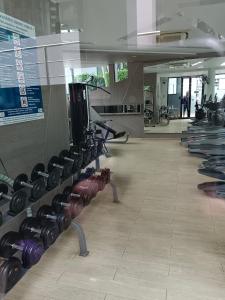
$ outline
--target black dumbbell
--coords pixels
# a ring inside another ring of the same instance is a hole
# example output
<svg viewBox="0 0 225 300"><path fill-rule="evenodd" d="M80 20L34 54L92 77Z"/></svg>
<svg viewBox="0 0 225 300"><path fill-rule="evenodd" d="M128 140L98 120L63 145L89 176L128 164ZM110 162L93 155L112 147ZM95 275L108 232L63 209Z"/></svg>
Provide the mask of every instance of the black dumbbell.
<svg viewBox="0 0 225 300"><path fill-rule="evenodd" d="M63 213L57 214L51 206L45 205L41 207L40 207L37 213L37 217L50 220L54 222L58 225L59 231L60 233L67 229L70 225L72 220L71 221L71 216L65 212Z"/></svg>
<svg viewBox="0 0 225 300"><path fill-rule="evenodd" d="M29 182L28 176L25 174L19 174L14 181L13 186L14 191L18 191L25 187L31 190L31 196L30 200L31 202L35 202L39 199L44 195L46 191L46 187L45 180L43 177L41 177L35 180L36 181Z"/></svg>
<svg viewBox="0 0 225 300"><path fill-rule="evenodd" d="M49 171L48 174L45 170L45 168L44 164L40 163L38 163L34 168L31 175L31 180L34 181L35 181L40 178L44 178L46 181L46 188L48 191L52 190L57 187L60 183L61 177L61 172L58 168L54 168Z"/></svg>
<svg viewBox="0 0 225 300"><path fill-rule="evenodd" d="M69 196L64 194L58 194L53 198L52 202L52 206L56 212L57 213L67 212L71 217L73 219L77 217L81 212L84 207L82 199L78 196L76 194L76 198L71 196L72 195L71 192Z"/></svg>
<svg viewBox="0 0 225 300"><path fill-rule="evenodd" d="M74 146L71 146L70 151L70 153L71 157L75 159L75 163L74 168L75 169L77 170L74 172L81 170L81 169L83 165L83 152L81 151L79 151L78 147Z"/></svg>
<svg viewBox="0 0 225 300"><path fill-rule="evenodd" d="M8 214L11 215L15 216L16 215L23 211L25 209L28 198L28 196L24 188L18 191L13 193L12 196L8 195L8 186L5 184L0 184L0 199L3 199L9 201L9 207ZM1 219L2 221L2 216Z"/></svg>
<svg viewBox="0 0 225 300"><path fill-rule="evenodd" d="M1 293L4 294L6 293L14 287L17 282L21 279L23 273L22 270L22 265L19 259L15 257L11 257L7 259L5 258L0 258L0 275L1 289Z"/></svg>
<svg viewBox="0 0 225 300"><path fill-rule="evenodd" d="M11 231L7 233L1 238L0 243L0 255L5 258L9 258L12 257L18 250L22 255L23 268L29 268L38 263L42 256L44 252L43 244L39 241L36 239L23 239L23 237L20 233Z"/></svg>
<svg viewBox="0 0 225 300"><path fill-rule="evenodd" d="M48 170L50 171L55 168L61 170L61 176L62 180L66 180L68 178L72 175L72 168L71 164L68 164L68 162L62 161L63 160L56 156L53 156L50 160L48 166Z"/></svg>
<svg viewBox="0 0 225 300"><path fill-rule="evenodd" d="M32 217L25 219L20 226L20 233L26 238L32 237L32 238L36 237L40 238L43 242L44 248L47 249L55 242L59 235L59 230L57 225L53 222L45 220L42 220Z"/></svg>
<svg viewBox="0 0 225 300"><path fill-rule="evenodd" d="M60 160L61 160L65 167L66 163L68 165L67 169L68 167L68 175L69 175L68 177L72 175L70 174L74 174L77 170L76 165L76 159L75 157L71 155L70 151L66 150L63 150L59 155Z"/></svg>

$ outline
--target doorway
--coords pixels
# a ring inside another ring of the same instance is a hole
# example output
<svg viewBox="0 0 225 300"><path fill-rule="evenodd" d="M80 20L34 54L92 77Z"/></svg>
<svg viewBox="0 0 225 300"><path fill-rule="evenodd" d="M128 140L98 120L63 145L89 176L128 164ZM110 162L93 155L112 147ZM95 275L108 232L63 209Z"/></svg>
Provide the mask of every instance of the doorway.
<svg viewBox="0 0 225 300"><path fill-rule="evenodd" d="M170 111L172 111L173 115L177 115L177 119L186 119L191 118L195 116L195 108L196 102L200 104L202 99L203 91L203 85L202 80L200 76L194 76L192 77L181 77L169 78L168 87L168 106Z"/></svg>

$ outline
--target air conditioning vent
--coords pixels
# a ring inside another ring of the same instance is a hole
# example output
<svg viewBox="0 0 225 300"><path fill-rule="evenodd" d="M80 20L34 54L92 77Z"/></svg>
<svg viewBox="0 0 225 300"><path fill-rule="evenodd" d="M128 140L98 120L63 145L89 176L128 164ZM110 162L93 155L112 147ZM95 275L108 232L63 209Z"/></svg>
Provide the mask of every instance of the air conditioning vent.
<svg viewBox="0 0 225 300"><path fill-rule="evenodd" d="M188 32L161 32L160 35L159 35L156 37L157 43L167 43L179 41L188 39Z"/></svg>

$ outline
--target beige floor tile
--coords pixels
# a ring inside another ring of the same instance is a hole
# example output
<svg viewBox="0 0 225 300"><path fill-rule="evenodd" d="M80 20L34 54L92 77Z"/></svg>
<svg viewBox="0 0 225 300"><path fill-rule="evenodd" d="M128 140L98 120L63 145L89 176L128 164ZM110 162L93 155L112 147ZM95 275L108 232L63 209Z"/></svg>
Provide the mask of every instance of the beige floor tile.
<svg viewBox="0 0 225 300"><path fill-rule="evenodd" d="M113 181L117 184L120 203L114 205L110 186L103 192L98 194L97 198L84 211L78 219L85 231L90 255L85 258L79 256L79 246L77 236L73 229L67 230L45 254L39 264L30 270L26 275L7 296L5 300L35 300L39 299L52 300L157 300L224 300L225 290L224 284L225 276L225 204L224 200L209 198L197 189L198 184L211 179L197 174L197 168L202 160L190 156L177 140L131 139L127 145L110 145L114 157L107 159L101 159L102 165L111 168Z"/></svg>
<svg viewBox="0 0 225 300"><path fill-rule="evenodd" d="M118 296L108 295L107 296L105 299L106 300L137 300L139 299L130 298L126 298Z"/></svg>

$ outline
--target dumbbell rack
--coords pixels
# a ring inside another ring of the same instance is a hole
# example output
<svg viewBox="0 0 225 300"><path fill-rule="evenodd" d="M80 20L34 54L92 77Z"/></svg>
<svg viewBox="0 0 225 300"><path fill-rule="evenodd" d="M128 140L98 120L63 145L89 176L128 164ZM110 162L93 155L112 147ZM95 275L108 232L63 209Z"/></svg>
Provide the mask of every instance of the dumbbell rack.
<svg viewBox="0 0 225 300"><path fill-rule="evenodd" d="M52 199L61 189L65 187L69 184L71 184L71 178L72 180L72 185L75 180L79 178L81 171L79 171L69 178L59 186L45 194L42 198L37 201L33 203L29 203L26 209L15 217L8 216L4 221L3 225L1 226L0 231L1 232L0 237L1 237L6 233L10 231L18 231L18 226L26 217L30 217L35 214L41 205L49 204L49 199ZM74 218L71 225L74 230L78 236L79 244L79 256L86 257L90 254L87 248L87 244L85 234L81 224ZM113 195L113 203L119 203L117 189L114 183L110 181L109 185L111 186ZM6 294L2 293L1 289L3 288L4 284L4 280L0 284L0 300L4 300ZM99 157L95 160L96 168L95 166L96 171L100 171L100 161ZM24 269L23 271L22 278L28 270ZM3 206L3 212L4 210L4 204ZM6 278L5 281L6 283Z"/></svg>

